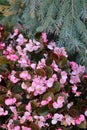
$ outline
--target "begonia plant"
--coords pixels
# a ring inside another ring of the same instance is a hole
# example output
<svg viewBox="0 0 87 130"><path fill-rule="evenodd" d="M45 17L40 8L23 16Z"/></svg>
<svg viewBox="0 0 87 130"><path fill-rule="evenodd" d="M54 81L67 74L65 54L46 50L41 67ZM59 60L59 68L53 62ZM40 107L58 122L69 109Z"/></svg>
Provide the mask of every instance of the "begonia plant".
<svg viewBox="0 0 87 130"><path fill-rule="evenodd" d="M38 39L36 34L36 39L30 39L26 38L20 33L18 29L15 29L13 33L11 33L8 37L2 36L2 32L4 32L4 28L2 25L2 30L0 30L0 87L0 130L78 130L87 128L87 75L85 72L85 67L77 64L73 61L68 61L68 56L64 48L58 48L53 41L49 42L47 38L46 33L42 33Z"/></svg>

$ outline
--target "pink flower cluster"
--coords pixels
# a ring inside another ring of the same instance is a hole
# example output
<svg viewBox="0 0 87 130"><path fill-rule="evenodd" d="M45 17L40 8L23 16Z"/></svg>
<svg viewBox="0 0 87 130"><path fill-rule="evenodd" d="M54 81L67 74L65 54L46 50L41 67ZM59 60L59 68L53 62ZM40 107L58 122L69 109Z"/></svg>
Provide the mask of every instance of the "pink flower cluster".
<svg viewBox="0 0 87 130"><path fill-rule="evenodd" d="M80 78L81 76L85 71L85 67L77 64L78 63L72 62L70 62L70 65L72 70L70 79L70 83L73 84L72 88L72 92L76 95L74 96L78 96L82 93L76 90L79 88L77 87L77 83L80 83L81 82Z"/></svg>
<svg viewBox="0 0 87 130"><path fill-rule="evenodd" d="M80 122L83 122L85 119L84 115L81 114L80 116L75 119L75 123L78 125L82 123Z"/></svg>
<svg viewBox="0 0 87 130"><path fill-rule="evenodd" d="M74 62L69 62L67 59L68 56L66 52L64 47L60 48L56 46L55 42L50 42L48 41L46 33L43 32L41 36L43 43L35 40L36 39L30 40L26 39L22 34L20 34L18 29L15 29L13 33L9 35L10 41L9 39L8 45L4 44L4 43L0 45L1 55L7 59L6 68L0 70L0 98L2 94L2 99L0 99L0 120L2 116L6 116L3 122L0 122L0 128L8 130L32 130L36 129L40 130L53 128L53 130L62 130L65 128L69 129L77 127L77 129L81 127L80 125L85 125L86 120L87 116L87 105L86 100L84 97L85 86L85 81L87 83L87 74L84 74L85 70L85 67L78 64ZM80 106L83 100L85 106L83 111L83 106Z"/></svg>
<svg viewBox="0 0 87 130"><path fill-rule="evenodd" d="M16 98L9 98L5 100L5 103L8 107L8 105L12 105L16 103Z"/></svg>
<svg viewBox="0 0 87 130"><path fill-rule="evenodd" d="M63 96L59 96L57 99L57 102L55 102L54 101L53 106L55 109L62 108L65 101Z"/></svg>
<svg viewBox="0 0 87 130"><path fill-rule="evenodd" d="M0 116L4 116L8 115L8 111L6 110L5 112L4 110L1 106L0 109Z"/></svg>
<svg viewBox="0 0 87 130"><path fill-rule="evenodd" d="M17 55L12 47L13 46L8 46L6 50L3 51L3 54L5 54L7 58L8 59L12 61L14 61L18 60L18 56Z"/></svg>

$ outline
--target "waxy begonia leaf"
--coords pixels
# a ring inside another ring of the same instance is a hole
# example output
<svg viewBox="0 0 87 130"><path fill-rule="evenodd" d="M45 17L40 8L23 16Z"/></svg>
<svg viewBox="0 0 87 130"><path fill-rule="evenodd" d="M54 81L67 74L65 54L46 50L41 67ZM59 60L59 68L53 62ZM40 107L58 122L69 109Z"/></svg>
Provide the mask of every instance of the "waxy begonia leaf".
<svg viewBox="0 0 87 130"><path fill-rule="evenodd" d="M13 63L4 56L0 56L0 65L7 64L11 64Z"/></svg>
<svg viewBox="0 0 87 130"><path fill-rule="evenodd" d="M49 66L46 66L45 69L47 78L48 78L52 77L53 73L53 69Z"/></svg>
<svg viewBox="0 0 87 130"><path fill-rule="evenodd" d="M14 120L14 124L16 125L20 125L20 121L18 120Z"/></svg>
<svg viewBox="0 0 87 130"><path fill-rule="evenodd" d="M32 100L31 103L31 105L33 109L37 109L38 105L35 101Z"/></svg>
<svg viewBox="0 0 87 130"><path fill-rule="evenodd" d="M17 84L13 86L12 91L12 92L16 94L17 93L19 93L23 91L21 86Z"/></svg>
<svg viewBox="0 0 87 130"><path fill-rule="evenodd" d="M49 97L53 98L51 99L54 100L54 96L53 92L48 92L44 94L42 99L44 100L48 98Z"/></svg>
<svg viewBox="0 0 87 130"><path fill-rule="evenodd" d="M63 56L61 56L60 59L59 64L58 64L60 68L62 68L66 66L67 62L67 58Z"/></svg>
<svg viewBox="0 0 87 130"><path fill-rule="evenodd" d="M5 100L6 94L2 94L4 95L0 95L0 104L1 106L4 102L3 101Z"/></svg>
<svg viewBox="0 0 87 130"><path fill-rule="evenodd" d="M45 69L37 69L36 72L37 75L41 76L45 76L46 74L44 70Z"/></svg>
<svg viewBox="0 0 87 130"><path fill-rule="evenodd" d="M52 60L53 60L58 63L58 58L57 54L51 52L51 53L48 54L48 57Z"/></svg>
<svg viewBox="0 0 87 130"><path fill-rule="evenodd" d="M49 113L49 109L48 106L44 106L42 107L37 110L38 114L44 116L48 113Z"/></svg>
<svg viewBox="0 0 87 130"><path fill-rule="evenodd" d="M40 129L37 124L33 123L30 123L29 127L33 130L40 130Z"/></svg>
<svg viewBox="0 0 87 130"><path fill-rule="evenodd" d="M53 89L54 93L56 93L60 91L61 87L60 83L57 81L55 81L53 85Z"/></svg>
<svg viewBox="0 0 87 130"><path fill-rule="evenodd" d="M86 129L87 128L87 124L86 120L84 121L80 124L77 126L82 129Z"/></svg>
<svg viewBox="0 0 87 130"><path fill-rule="evenodd" d="M52 64L52 59L48 58L46 61L46 65L49 66Z"/></svg>

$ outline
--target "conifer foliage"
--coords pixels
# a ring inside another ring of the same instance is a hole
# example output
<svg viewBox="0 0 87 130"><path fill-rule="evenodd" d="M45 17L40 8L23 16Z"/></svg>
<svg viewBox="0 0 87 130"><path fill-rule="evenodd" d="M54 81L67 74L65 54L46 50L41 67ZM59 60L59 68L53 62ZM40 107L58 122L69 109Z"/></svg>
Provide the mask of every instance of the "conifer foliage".
<svg viewBox="0 0 87 130"><path fill-rule="evenodd" d="M9 10L9 6L10 6L8 1L6 0L0 0L0 21L5 15L6 17L9 13L8 8Z"/></svg>
<svg viewBox="0 0 87 130"><path fill-rule="evenodd" d="M79 63L85 64L87 66L87 24L87 0L15 0L13 4L11 4L11 11L14 13L4 20L6 24L6 20L10 19L9 22L10 25L20 25L20 26L25 32L29 37L32 36L33 36L38 32L46 32L48 35L53 36L54 40L57 42L58 46L64 46L66 49L68 53L70 58L75 55L74 59L74 61L76 57L76 61ZM11 0L7 0L10 2L11 2Z"/></svg>

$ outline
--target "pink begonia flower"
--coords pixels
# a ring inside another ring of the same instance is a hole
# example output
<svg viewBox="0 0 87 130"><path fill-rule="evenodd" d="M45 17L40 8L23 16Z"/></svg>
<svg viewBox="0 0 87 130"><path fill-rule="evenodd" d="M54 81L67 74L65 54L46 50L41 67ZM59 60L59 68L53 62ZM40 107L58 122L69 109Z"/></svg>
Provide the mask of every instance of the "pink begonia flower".
<svg viewBox="0 0 87 130"><path fill-rule="evenodd" d="M14 54L15 52L12 47L13 46L7 46L7 50L6 48L7 52L6 54Z"/></svg>
<svg viewBox="0 0 87 130"><path fill-rule="evenodd" d="M13 70L11 73L11 75L10 73L8 77L12 83L16 83L21 79L19 79L15 77L16 71Z"/></svg>
<svg viewBox="0 0 87 130"><path fill-rule="evenodd" d="M72 74L75 75L83 74L85 71L85 67L80 65L79 65L77 69L75 70L73 70Z"/></svg>
<svg viewBox="0 0 87 130"><path fill-rule="evenodd" d="M84 113L87 118L87 109Z"/></svg>
<svg viewBox="0 0 87 130"><path fill-rule="evenodd" d="M16 107L18 107L23 103L21 102L17 102L16 105Z"/></svg>
<svg viewBox="0 0 87 130"><path fill-rule="evenodd" d="M75 121L71 116L67 115L66 114L64 118L65 118L66 125L70 126L71 124L74 125L75 125Z"/></svg>
<svg viewBox="0 0 87 130"><path fill-rule="evenodd" d="M40 45L41 43L35 40L31 40L30 38L29 43L26 44L24 50L30 52L32 52L37 50L42 46Z"/></svg>
<svg viewBox="0 0 87 130"><path fill-rule="evenodd" d="M61 69L58 68L58 66L54 60L53 61L51 65L51 66L53 69L53 70L57 72L61 70Z"/></svg>
<svg viewBox="0 0 87 130"><path fill-rule="evenodd" d="M72 62L70 62L70 65L73 71L72 72L73 75L79 75L81 72L81 74L84 73L85 69L85 67L77 64L78 63Z"/></svg>
<svg viewBox="0 0 87 130"><path fill-rule="evenodd" d="M6 110L5 112L4 110L1 106L0 109L0 116L3 116L8 115L8 111Z"/></svg>
<svg viewBox="0 0 87 130"><path fill-rule="evenodd" d="M74 85L70 87L72 87L72 92L75 93L76 93L77 89L77 87L78 86Z"/></svg>
<svg viewBox="0 0 87 130"><path fill-rule="evenodd" d="M33 38L33 43L38 46L41 44L41 43L37 41L34 39Z"/></svg>
<svg viewBox="0 0 87 130"><path fill-rule="evenodd" d="M20 65L20 67L29 67L30 65L30 60L27 55L22 55L18 61L18 62Z"/></svg>
<svg viewBox="0 0 87 130"><path fill-rule="evenodd" d="M8 107L10 108L14 115L13 119L16 120L17 120L18 115L17 112L16 108L17 107L13 106Z"/></svg>
<svg viewBox="0 0 87 130"><path fill-rule="evenodd" d="M54 80L53 78L49 78L47 81L47 85L49 89L50 88L53 86Z"/></svg>
<svg viewBox="0 0 87 130"><path fill-rule="evenodd" d="M27 121L33 121L33 118L30 114L30 112L26 111L22 117L20 117L20 122L22 125L25 121L29 120Z"/></svg>
<svg viewBox="0 0 87 130"><path fill-rule="evenodd" d="M14 30L14 34L17 35L18 35L19 31L19 29L17 28L15 29Z"/></svg>
<svg viewBox="0 0 87 130"><path fill-rule="evenodd" d="M51 50L53 50L56 46L55 42L51 42L46 46Z"/></svg>
<svg viewBox="0 0 87 130"><path fill-rule="evenodd" d="M64 71L61 72L61 76L60 83L62 84L66 83L67 77L67 73Z"/></svg>
<svg viewBox="0 0 87 130"><path fill-rule="evenodd" d="M41 61L39 61L37 65L37 69L40 69L46 66L46 59L42 58L44 59L41 59Z"/></svg>
<svg viewBox="0 0 87 130"><path fill-rule="evenodd" d="M41 128L46 125L47 127L48 125L48 124L44 122L46 121L44 116L36 116L38 115L34 116L34 119L36 119L36 122L34 123L39 124L37 125Z"/></svg>
<svg viewBox="0 0 87 130"><path fill-rule="evenodd" d="M24 55L23 51L21 47L22 46L17 45L16 48L18 52L18 53L20 56Z"/></svg>
<svg viewBox="0 0 87 130"><path fill-rule="evenodd" d="M2 79L2 75L0 75L0 83Z"/></svg>
<svg viewBox="0 0 87 130"><path fill-rule="evenodd" d="M52 117L52 116L49 112L46 116L46 119L51 119Z"/></svg>
<svg viewBox="0 0 87 130"><path fill-rule="evenodd" d="M23 71L20 73L20 78L25 79L23 80L28 80L29 79L30 80L31 79L31 75L29 74L27 70Z"/></svg>
<svg viewBox="0 0 87 130"><path fill-rule="evenodd" d="M29 102L26 106L26 110L30 113L32 112L31 102L30 104Z"/></svg>
<svg viewBox="0 0 87 130"><path fill-rule="evenodd" d="M45 32L42 33L42 38L45 44L46 43L48 42L47 36Z"/></svg>
<svg viewBox="0 0 87 130"><path fill-rule="evenodd" d="M12 94L11 90L8 90L7 92L7 96L11 96Z"/></svg>
<svg viewBox="0 0 87 130"><path fill-rule="evenodd" d="M15 125L14 130L20 130L20 126L16 126Z"/></svg>
<svg viewBox="0 0 87 130"><path fill-rule="evenodd" d="M7 130L13 130L14 125L13 124L13 119L10 119L7 125Z"/></svg>
<svg viewBox="0 0 87 130"><path fill-rule="evenodd" d="M53 103L53 107L56 109L64 107L63 106L63 104L65 101L63 96L58 96L57 100L58 101Z"/></svg>
<svg viewBox="0 0 87 130"><path fill-rule="evenodd" d="M25 89L26 90L28 86L23 82L21 85L22 89Z"/></svg>
<svg viewBox="0 0 87 130"><path fill-rule="evenodd" d="M50 97L49 97L46 99L41 101L41 106L47 105L51 100L52 102L52 98Z"/></svg>
<svg viewBox="0 0 87 130"><path fill-rule="evenodd" d="M53 117L52 116L52 121L50 122L54 125L57 124L58 120L59 121L61 122L63 118L63 115L61 114L55 113Z"/></svg>
<svg viewBox="0 0 87 130"><path fill-rule="evenodd" d="M27 43L27 38L26 40L22 34L19 34L19 35L16 41L18 42L18 45L23 45L26 41Z"/></svg>
<svg viewBox="0 0 87 130"><path fill-rule="evenodd" d="M0 128L5 129L7 128L7 124L2 124L1 123Z"/></svg>
<svg viewBox="0 0 87 130"><path fill-rule="evenodd" d="M76 97L80 96L81 94L82 93L77 91L75 94Z"/></svg>
<svg viewBox="0 0 87 130"><path fill-rule="evenodd" d="M3 50L5 46L5 43L0 42L0 50Z"/></svg>
<svg viewBox="0 0 87 130"><path fill-rule="evenodd" d="M62 90L61 94L66 97L68 98L69 97L69 93L67 93L63 91Z"/></svg>
<svg viewBox="0 0 87 130"><path fill-rule="evenodd" d="M46 92L47 87L46 84L46 77L42 77L38 76L39 77L35 77L32 82L31 86L27 89L28 93L33 92L34 96L38 96L36 95L41 94L39 95L44 94L42 93Z"/></svg>
<svg viewBox="0 0 87 130"><path fill-rule="evenodd" d="M14 105L16 102L16 98L7 98L9 99L5 99L5 104L8 105Z"/></svg>
<svg viewBox="0 0 87 130"><path fill-rule="evenodd" d="M15 54L11 54L6 56L7 58L8 59L12 61L17 61L18 60L18 56Z"/></svg>
<svg viewBox="0 0 87 130"><path fill-rule="evenodd" d="M71 102L67 104L67 108L69 109L73 106L73 102Z"/></svg>
<svg viewBox="0 0 87 130"><path fill-rule="evenodd" d="M83 78L87 79L87 74L85 74L84 76L83 74Z"/></svg>
<svg viewBox="0 0 87 130"><path fill-rule="evenodd" d="M81 82L79 76L77 75L73 76L75 75L71 75L70 79L70 83L73 84L75 84Z"/></svg>
<svg viewBox="0 0 87 130"><path fill-rule="evenodd" d="M51 79L50 77L46 82L48 88L51 88L53 85L54 81L57 81L57 75L55 74L53 74Z"/></svg>
<svg viewBox="0 0 87 130"><path fill-rule="evenodd" d="M36 63L33 63L29 66L31 66L31 68L35 70L36 66Z"/></svg>
<svg viewBox="0 0 87 130"><path fill-rule="evenodd" d="M19 31L17 28L15 30L14 28L14 33L12 34L10 34L10 38L12 39L16 36L18 35Z"/></svg>
<svg viewBox="0 0 87 130"><path fill-rule="evenodd" d="M82 113L80 116L75 119L75 123L78 125L82 123L80 122L83 122L85 119L84 115Z"/></svg>
<svg viewBox="0 0 87 130"><path fill-rule="evenodd" d="M31 128L24 126L22 126L22 130L33 130Z"/></svg>
<svg viewBox="0 0 87 130"><path fill-rule="evenodd" d="M71 63L70 61L70 65L72 68L73 69L77 68L77 66L78 66L76 62L72 61Z"/></svg>
<svg viewBox="0 0 87 130"><path fill-rule="evenodd" d="M57 47L54 48L54 53L57 54L58 57L63 56L67 57L67 55L64 47L59 48Z"/></svg>

